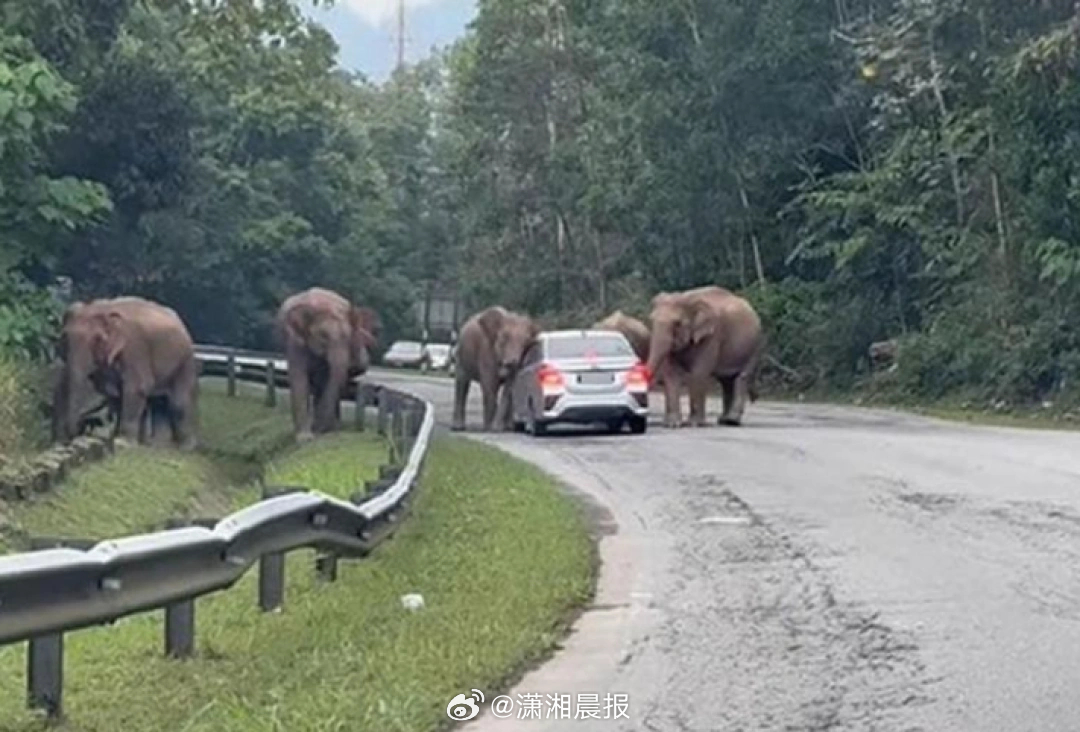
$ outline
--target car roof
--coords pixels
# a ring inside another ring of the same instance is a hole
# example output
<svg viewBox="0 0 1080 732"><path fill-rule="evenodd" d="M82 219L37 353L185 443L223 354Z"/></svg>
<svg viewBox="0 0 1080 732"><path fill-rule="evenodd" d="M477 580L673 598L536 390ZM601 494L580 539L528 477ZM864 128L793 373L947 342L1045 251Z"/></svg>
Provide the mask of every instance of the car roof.
<svg viewBox="0 0 1080 732"><path fill-rule="evenodd" d="M625 340L625 336L617 331L585 329L562 329L564 330L544 331L540 334L540 338L547 340L552 340L566 338L620 338Z"/></svg>

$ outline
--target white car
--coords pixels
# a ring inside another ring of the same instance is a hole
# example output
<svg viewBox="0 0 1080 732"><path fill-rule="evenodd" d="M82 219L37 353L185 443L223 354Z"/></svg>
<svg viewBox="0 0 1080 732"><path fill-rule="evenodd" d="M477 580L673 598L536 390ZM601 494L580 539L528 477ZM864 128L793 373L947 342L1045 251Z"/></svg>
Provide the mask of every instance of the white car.
<svg viewBox="0 0 1080 732"><path fill-rule="evenodd" d="M389 366L419 368L424 360L423 348L419 342L407 341L395 341L383 356L383 363Z"/></svg>
<svg viewBox="0 0 1080 732"><path fill-rule="evenodd" d="M448 344L435 343L426 345L424 351L424 357L423 369L442 370L448 370L450 365L451 357L451 346Z"/></svg>
<svg viewBox="0 0 1080 732"><path fill-rule="evenodd" d="M629 342L620 332L588 330L543 331L527 353L512 385L512 405L514 428L536 435L542 435L549 425L556 423L604 423L611 432L620 432L626 424L634 434L646 433L650 376L646 366L638 359Z"/></svg>

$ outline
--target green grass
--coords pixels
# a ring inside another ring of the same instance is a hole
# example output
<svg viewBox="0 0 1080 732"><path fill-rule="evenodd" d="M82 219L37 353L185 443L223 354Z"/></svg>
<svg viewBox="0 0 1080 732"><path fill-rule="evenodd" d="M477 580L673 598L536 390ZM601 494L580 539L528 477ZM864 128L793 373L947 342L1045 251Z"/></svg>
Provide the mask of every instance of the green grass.
<svg viewBox="0 0 1080 732"><path fill-rule="evenodd" d="M77 471L53 491L31 502L18 502L7 506L4 531L0 538L0 547L5 551L25 549L27 536L52 536L80 539L105 539L160 529L163 521L171 517L189 515L204 501L224 488L223 481L211 461L202 456L180 455L174 451L150 448L133 448L120 451L111 458Z"/></svg>
<svg viewBox="0 0 1080 732"><path fill-rule="evenodd" d="M264 616L254 604L258 572L250 572L232 589L199 600L197 614L198 655L182 663L161 658L161 612L120 620L115 626L69 633L65 650L66 730L96 730L425 730L444 726L446 701L464 688L494 689L552 649L572 611L592 593L592 550L583 517L543 474L491 448L448 438L435 441L417 503L396 537L365 561L341 563L338 583L323 585L314 580L312 551L299 551L288 557L286 612ZM0 550L19 549L28 534L102 539L154 529L170 516L219 516L260 499L257 484L235 480L256 466L291 442L291 425L284 399L275 410L261 405L261 389L241 384L241 399L227 399L222 382L204 384L201 400L202 450L192 456L161 448L133 447L79 471L55 491L32 502L3 507ZM265 467L266 483L305 486L345 498L375 474L386 457L386 445L370 433L342 432L289 450ZM24 709L25 646L0 648L0 732L25 732L45 726L36 714ZM416 614L403 610L398 597L408 592L422 592L428 607Z"/></svg>
<svg viewBox="0 0 1080 732"><path fill-rule="evenodd" d="M205 387L200 397L202 450L186 455L170 449L144 446L120 448L114 456L82 468L59 486L29 502L0 503L0 551L24 550L28 536L52 536L81 539L104 539L161 529L166 519L197 516L219 517L235 507L239 490L232 486L247 482L257 473L259 460L291 442L291 420L284 408L268 409L247 389L236 398L225 397L223 389L212 383Z"/></svg>
<svg viewBox="0 0 1080 732"><path fill-rule="evenodd" d="M237 383L238 398L227 398L225 381L221 379L205 379L200 384L200 435L201 450L214 456L262 462L289 445L292 439L292 425L288 405L288 390L278 390L276 408L270 409L264 405L265 387L247 383Z"/></svg>
<svg viewBox="0 0 1080 732"><path fill-rule="evenodd" d="M476 687L490 693L551 650L574 609L590 597L594 570L592 547L581 512L542 473L494 449L464 440L440 437L432 446L422 487L410 516L394 538L364 561L342 562L337 583L320 584L314 580L311 551L294 552L287 561L286 609L282 614L261 615L255 603L257 572L250 572L232 589L201 599L197 605L197 658L179 663L162 658L162 614L144 615L67 636L65 676L66 729L87 732L162 730L192 732L431 730L446 726L445 704L458 692ZM384 453L366 435L343 433L308 444L270 465L267 477L275 482L303 481L323 491L337 491L344 481L373 474ZM17 732L40 729L44 724L23 708L25 654L22 645L0 651L0 731ZM400 607L401 594L421 592L427 608L414 613Z"/></svg>

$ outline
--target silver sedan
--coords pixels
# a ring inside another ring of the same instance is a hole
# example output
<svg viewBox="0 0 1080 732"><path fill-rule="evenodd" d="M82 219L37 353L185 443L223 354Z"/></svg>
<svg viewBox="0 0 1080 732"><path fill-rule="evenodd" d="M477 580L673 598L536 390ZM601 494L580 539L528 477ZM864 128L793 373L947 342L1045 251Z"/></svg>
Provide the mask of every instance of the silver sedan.
<svg viewBox="0 0 1080 732"><path fill-rule="evenodd" d="M620 432L626 424L634 434L643 434L647 429L649 374L645 365L638 359L626 338L618 332L587 330L544 331L526 355L512 385L512 416L515 428L536 435L543 434L549 425L556 423L592 424L603 423L613 432Z"/></svg>

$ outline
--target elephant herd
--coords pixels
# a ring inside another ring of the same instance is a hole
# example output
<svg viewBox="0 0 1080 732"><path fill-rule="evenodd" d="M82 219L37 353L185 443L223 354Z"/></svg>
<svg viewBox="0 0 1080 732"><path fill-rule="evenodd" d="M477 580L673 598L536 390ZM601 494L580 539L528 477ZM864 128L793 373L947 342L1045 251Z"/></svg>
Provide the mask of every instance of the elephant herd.
<svg viewBox="0 0 1080 732"><path fill-rule="evenodd" d="M52 417L54 441L67 442L82 432L95 413L104 408L115 421L114 436L145 443L158 424L168 424L175 444L188 451L198 444L198 365L191 336L181 317L171 308L141 297L127 296L72 304L64 314L57 350L59 359L52 369ZM755 381L766 344L760 319L748 301L721 287L709 286L678 292L663 292L654 297L648 325L617 310L592 328L621 332L665 391L665 426L681 427L679 394L684 382L690 395L689 425L705 426L705 399L715 379L721 384L724 399L719 424L740 425L748 401L757 399ZM340 400L348 382L370 369L371 351L378 342L383 323L374 309L357 306L331 290L314 287L285 298L275 318L275 335L286 356L294 431L299 442L336 429L340 422ZM471 383L478 382L482 391L484 430L509 429L512 409L510 385L542 327L532 317L494 305L471 316L459 331L452 429L464 430L466 401Z"/></svg>
<svg viewBox="0 0 1080 732"><path fill-rule="evenodd" d="M103 407L115 421L114 436L146 443L156 424L168 423L174 443L184 450L194 449L198 441L198 369L193 340L184 322L174 310L145 298L129 296L74 303L64 313L57 350L59 359L52 369L52 428L54 441L67 442L82 432ZM340 421L340 398L347 381L367 371L370 364L370 349L377 343L382 322L373 309L355 306L336 292L316 287L287 297L281 304L275 322L276 337L286 353L294 427L298 440L306 441L316 433L333 431Z"/></svg>
<svg viewBox="0 0 1080 732"><path fill-rule="evenodd" d="M757 400L756 379L767 343L760 318L748 300L718 286L705 286L678 292L663 292L654 296L648 325L618 310L592 325L593 329L622 332L665 394L665 426L674 428L686 424L699 427L706 425L706 396L717 380L722 388L723 410L717 422L728 425L740 425L748 402ZM484 430L509 430L512 418L511 385L524 356L542 328L530 317L495 305L472 316L460 329L452 429L465 429L465 407L471 382L479 382L482 392ZM680 393L684 383L689 394L690 412L687 422L681 418Z"/></svg>

